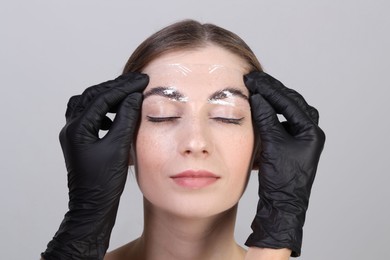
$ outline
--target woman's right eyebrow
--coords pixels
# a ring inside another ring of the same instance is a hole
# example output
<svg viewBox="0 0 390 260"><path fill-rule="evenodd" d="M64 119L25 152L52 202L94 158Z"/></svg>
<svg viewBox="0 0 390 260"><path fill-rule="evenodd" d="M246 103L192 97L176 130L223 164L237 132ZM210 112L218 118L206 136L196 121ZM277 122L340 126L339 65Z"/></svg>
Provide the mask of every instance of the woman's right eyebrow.
<svg viewBox="0 0 390 260"><path fill-rule="evenodd" d="M173 87L163 86L159 86L151 89L144 93L143 98L146 99L146 98L151 96L156 95L164 97L178 101L183 101L185 98L185 96L180 92L174 88Z"/></svg>

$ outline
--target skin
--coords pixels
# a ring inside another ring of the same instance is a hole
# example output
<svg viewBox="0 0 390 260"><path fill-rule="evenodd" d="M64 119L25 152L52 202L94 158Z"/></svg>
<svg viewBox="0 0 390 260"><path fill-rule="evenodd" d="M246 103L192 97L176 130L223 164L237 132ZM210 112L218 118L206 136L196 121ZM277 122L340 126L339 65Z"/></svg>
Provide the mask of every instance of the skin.
<svg viewBox="0 0 390 260"><path fill-rule="evenodd" d="M210 45L201 49L168 53L151 62L143 71L150 76L150 82L145 90L141 116L141 121L133 153L138 183L144 197L144 231L141 237L106 255L105 260L128 259L182 259L222 259L226 260L233 259L288 259L290 251L286 249L279 250L250 248L247 252L234 241L234 228L238 202L245 188L250 170L254 144L254 135L249 102L244 98L250 96L243 82L243 75L247 73L246 64L241 58L224 49L214 45ZM174 181L172 176L189 170L194 171L205 170L217 176L216 180L205 186L181 185ZM229 87L238 92L233 95L214 95L223 91ZM185 67L170 66L166 64L181 64ZM156 88L164 86L163 90L156 91Z"/></svg>

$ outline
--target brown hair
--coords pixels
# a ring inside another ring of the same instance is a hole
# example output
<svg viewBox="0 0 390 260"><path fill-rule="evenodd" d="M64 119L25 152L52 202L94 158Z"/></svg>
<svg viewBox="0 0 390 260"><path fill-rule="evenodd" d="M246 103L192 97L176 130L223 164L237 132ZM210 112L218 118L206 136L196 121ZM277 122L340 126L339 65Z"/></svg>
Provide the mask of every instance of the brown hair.
<svg viewBox="0 0 390 260"><path fill-rule="evenodd" d="M230 51L243 59L248 65L248 72L255 71L262 71L262 68L258 60L253 52L245 42L237 35L227 30L212 24L202 24L193 20L185 20L173 24L162 29L152 35L139 45L130 57L125 66L123 73L132 72L141 72L151 61L168 52L194 49L204 47L208 44L214 44Z"/></svg>

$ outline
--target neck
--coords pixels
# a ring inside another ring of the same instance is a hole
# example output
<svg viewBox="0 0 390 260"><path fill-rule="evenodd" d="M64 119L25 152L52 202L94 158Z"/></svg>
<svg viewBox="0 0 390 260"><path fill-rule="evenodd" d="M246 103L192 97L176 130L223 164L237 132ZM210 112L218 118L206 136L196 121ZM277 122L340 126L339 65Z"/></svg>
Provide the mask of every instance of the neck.
<svg viewBox="0 0 390 260"><path fill-rule="evenodd" d="M136 242L136 247L142 259L179 259L183 260L208 259L239 259L244 257L244 252L242 248L235 243L234 236L234 228L237 209L237 205L227 211L211 217L203 218L191 218L178 216L157 208L152 205L144 198L144 231L142 235Z"/></svg>

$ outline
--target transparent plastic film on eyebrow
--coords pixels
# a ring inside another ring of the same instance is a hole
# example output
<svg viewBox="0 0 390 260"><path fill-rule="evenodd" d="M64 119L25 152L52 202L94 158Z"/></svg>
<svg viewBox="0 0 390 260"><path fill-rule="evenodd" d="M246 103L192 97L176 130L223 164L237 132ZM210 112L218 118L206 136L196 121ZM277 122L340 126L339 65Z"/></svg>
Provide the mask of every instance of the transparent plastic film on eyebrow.
<svg viewBox="0 0 390 260"><path fill-rule="evenodd" d="M198 82L202 82L202 80L210 84L216 84L223 83L226 75L234 75L238 78L242 78L243 74L244 73L236 69L230 68L220 64L185 63L168 63L166 64L160 64L149 67L145 73L149 75L150 79L158 78L159 84L165 88L162 91L164 95L172 100L180 102L187 102L191 99L187 96L177 95L179 87L189 81ZM234 95L230 90L224 89L217 95L206 100L211 104L230 106L236 106L236 99Z"/></svg>
<svg viewBox="0 0 390 260"><path fill-rule="evenodd" d="M219 96L223 96L223 99L217 98L216 97L210 98L207 100L210 104L221 105L232 106L236 106L236 103L233 97L233 93L231 91L227 90L224 90L220 93L223 94Z"/></svg>
<svg viewBox="0 0 390 260"><path fill-rule="evenodd" d="M237 106L236 98L235 98L234 94L231 90L227 89L223 89L218 95L208 99L208 102L212 104L218 105L231 106ZM221 76L221 73L227 72L229 75L237 73L241 79L243 73L239 71L219 64L213 64L208 66L208 72L210 75L214 75L214 80L219 81Z"/></svg>

